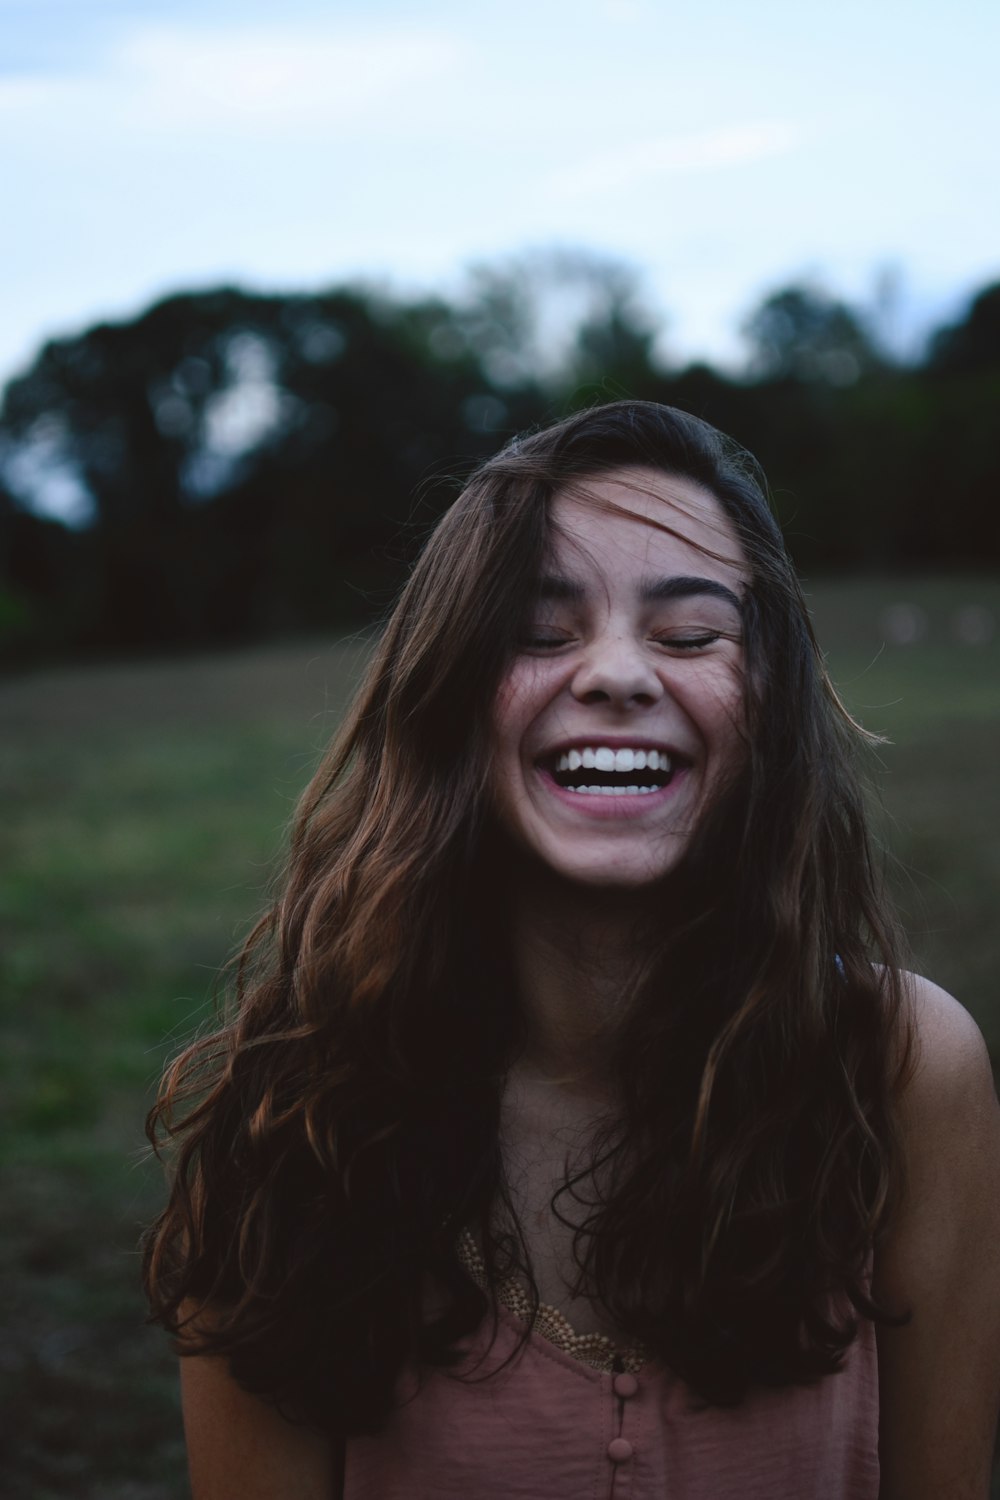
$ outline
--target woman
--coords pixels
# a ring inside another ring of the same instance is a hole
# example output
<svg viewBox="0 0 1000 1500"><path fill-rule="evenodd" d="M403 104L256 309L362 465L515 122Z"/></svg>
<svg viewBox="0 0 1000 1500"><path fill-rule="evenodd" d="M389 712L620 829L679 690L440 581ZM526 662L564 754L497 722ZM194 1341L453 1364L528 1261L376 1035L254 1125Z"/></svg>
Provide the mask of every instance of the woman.
<svg viewBox="0 0 1000 1500"><path fill-rule="evenodd" d="M509 447L479 471L433 535L393 614L356 705L298 812L283 891L246 946L232 1024L193 1046L168 1073L153 1122L179 1137L171 1202L148 1239L146 1273L155 1316L178 1335L195 1499L444 1496L901 1497L984 1497L1000 1377L996 1102L984 1046L968 1015L936 987L901 972L895 933L875 874L852 760L862 737L832 693L793 573L750 460L706 424L666 407L627 401L583 413Z"/></svg>

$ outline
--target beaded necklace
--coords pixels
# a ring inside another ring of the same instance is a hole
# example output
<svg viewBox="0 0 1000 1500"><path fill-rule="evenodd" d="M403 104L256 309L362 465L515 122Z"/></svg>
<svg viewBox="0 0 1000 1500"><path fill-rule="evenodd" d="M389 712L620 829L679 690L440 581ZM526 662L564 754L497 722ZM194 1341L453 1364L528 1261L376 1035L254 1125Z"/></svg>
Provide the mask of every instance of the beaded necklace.
<svg viewBox="0 0 1000 1500"><path fill-rule="evenodd" d="M540 1303L532 1323L532 1303L527 1292L513 1276L499 1282L496 1289L499 1302L517 1318L530 1324L532 1330L564 1352L593 1368L605 1373L620 1372L638 1373L649 1357L640 1344L621 1349L604 1333L576 1333L562 1311L546 1303ZM478 1287L486 1293L488 1289L485 1263L481 1252L471 1232L467 1228L459 1236L457 1250L460 1262Z"/></svg>

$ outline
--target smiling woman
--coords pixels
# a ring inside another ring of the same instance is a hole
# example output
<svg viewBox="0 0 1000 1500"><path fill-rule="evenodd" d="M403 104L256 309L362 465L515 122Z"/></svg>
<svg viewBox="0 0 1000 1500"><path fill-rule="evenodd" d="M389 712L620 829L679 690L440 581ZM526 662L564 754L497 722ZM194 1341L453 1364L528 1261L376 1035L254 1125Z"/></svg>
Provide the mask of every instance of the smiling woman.
<svg viewBox="0 0 1000 1500"><path fill-rule="evenodd" d="M150 1125L176 1141L170 1202L146 1241L146 1274L155 1316L178 1335L195 1500L533 1496L961 1500L984 1496L999 1382L997 1110L983 1044L964 1011L932 985L905 973L869 841L853 760L866 738L838 704L753 462L703 422L664 407L630 401L586 412L511 445L477 472L431 539L390 620L358 702L300 806L280 894L242 955L231 1022L189 1048L168 1073Z"/></svg>
<svg viewBox="0 0 1000 1500"><path fill-rule="evenodd" d="M748 581L740 547L712 494L691 482L638 468L618 470L555 496L551 510L552 535L535 605L521 645L501 683L494 714L494 791L500 822L513 838L563 875L594 885L641 884L666 875L681 860L704 811L745 758L741 593Z"/></svg>

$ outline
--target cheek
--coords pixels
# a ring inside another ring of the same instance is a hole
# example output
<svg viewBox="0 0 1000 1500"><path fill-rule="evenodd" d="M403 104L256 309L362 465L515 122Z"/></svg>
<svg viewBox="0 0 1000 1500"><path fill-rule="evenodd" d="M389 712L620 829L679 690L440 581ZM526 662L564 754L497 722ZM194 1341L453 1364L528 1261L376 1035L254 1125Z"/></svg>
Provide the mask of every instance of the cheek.
<svg viewBox="0 0 1000 1500"><path fill-rule="evenodd" d="M544 672L542 663L527 658L514 664L501 681L494 700L491 719L494 744L499 749L509 749L518 745L522 737L544 704Z"/></svg>
<svg viewBox="0 0 1000 1500"><path fill-rule="evenodd" d="M491 752L490 783L495 803L502 807L511 796L520 758L521 744L527 721L524 673L513 668L501 681L494 700L491 715Z"/></svg>
<svg viewBox="0 0 1000 1500"><path fill-rule="evenodd" d="M493 777L496 778L498 768L503 762L510 749L511 739L516 737L517 703L516 686L509 674L502 682L495 697L491 714L491 736Z"/></svg>
<svg viewBox="0 0 1000 1500"><path fill-rule="evenodd" d="M690 709L715 755L729 763L740 762L745 758L748 748L748 722L744 680L741 672L728 669L700 683L698 702L691 701Z"/></svg>
<svg viewBox="0 0 1000 1500"><path fill-rule="evenodd" d="M736 770L743 764L749 754L749 739L745 698L741 686L718 699L715 735L720 757L730 769Z"/></svg>
<svg viewBox="0 0 1000 1500"><path fill-rule="evenodd" d="M494 738L498 738L502 733L510 717L518 697L518 687L514 672L510 672L502 679L495 696L491 713L491 724Z"/></svg>

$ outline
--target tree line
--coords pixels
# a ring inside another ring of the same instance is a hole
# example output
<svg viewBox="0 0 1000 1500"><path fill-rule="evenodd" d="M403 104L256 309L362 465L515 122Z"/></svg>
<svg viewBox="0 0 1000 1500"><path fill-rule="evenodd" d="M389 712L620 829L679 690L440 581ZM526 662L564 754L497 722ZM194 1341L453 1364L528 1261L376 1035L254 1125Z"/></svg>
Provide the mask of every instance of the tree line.
<svg viewBox="0 0 1000 1500"><path fill-rule="evenodd" d="M563 253L478 269L461 296L406 298L348 285L318 295L264 295L227 287L168 297L128 322L104 323L45 345L25 373L9 383L0 405L0 652L8 663L88 651L174 648L360 623L384 612L429 527L455 495L464 475L508 436L593 402L633 395L695 412L732 434L761 459L799 567L807 571L986 566L1000 562L1000 450L994 428L1000 388L1000 282L981 291L957 324L936 331L920 361L903 365L888 355L863 314L814 287L792 285L768 297L746 322L747 367L738 379L699 363L671 369L656 354L658 331L628 270L583 254Z"/></svg>

